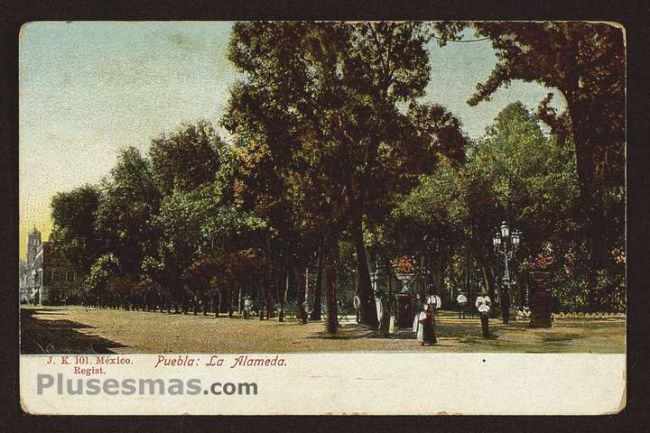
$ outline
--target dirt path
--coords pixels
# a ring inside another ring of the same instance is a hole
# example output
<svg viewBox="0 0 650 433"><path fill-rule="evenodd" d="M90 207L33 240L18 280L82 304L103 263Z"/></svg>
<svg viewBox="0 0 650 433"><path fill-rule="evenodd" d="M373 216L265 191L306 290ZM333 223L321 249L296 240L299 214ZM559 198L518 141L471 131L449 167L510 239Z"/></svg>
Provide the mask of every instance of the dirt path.
<svg viewBox="0 0 650 433"><path fill-rule="evenodd" d="M625 353L625 320L557 320L552 329L529 329L523 321L504 326L494 320L489 321L494 338L487 340L481 338L479 318L458 319L451 313L441 313L437 319L438 345L430 347L422 347L414 339L384 338L373 338L373 333L351 322L344 322L337 338L331 338L324 331L324 322L301 325L293 321L279 323L275 320L264 321L233 318L131 311L95 309L81 307L22 309L21 317L22 353L264 353L358 351L429 351L456 352L572 352Z"/></svg>

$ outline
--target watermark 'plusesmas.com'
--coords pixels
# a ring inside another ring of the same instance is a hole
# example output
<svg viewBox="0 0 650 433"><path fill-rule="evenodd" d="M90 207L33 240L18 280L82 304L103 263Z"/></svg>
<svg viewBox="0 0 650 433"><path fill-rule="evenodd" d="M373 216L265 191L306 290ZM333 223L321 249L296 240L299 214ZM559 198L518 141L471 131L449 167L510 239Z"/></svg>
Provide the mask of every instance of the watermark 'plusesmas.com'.
<svg viewBox="0 0 650 433"><path fill-rule="evenodd" d="M224 395L228 396L257 395L258 391L257 383L251 382L214 382L204 389L199 378L184 380L175 378L167 379L124 379L120 381L116 379L107 379L103 380L95 378L86 379L80 378L64 378L63 374L59 373L55 375L43 374L37 374L37 395L51 392L60 395L192 395Z"/></svg>

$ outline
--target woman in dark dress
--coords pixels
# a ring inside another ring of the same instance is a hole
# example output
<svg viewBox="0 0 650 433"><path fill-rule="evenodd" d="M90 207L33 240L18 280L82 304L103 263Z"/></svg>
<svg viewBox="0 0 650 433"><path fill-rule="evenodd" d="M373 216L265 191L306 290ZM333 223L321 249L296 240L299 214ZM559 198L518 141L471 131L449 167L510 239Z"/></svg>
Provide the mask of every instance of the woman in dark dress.
<svg viewBox="0 0 650 433"><path fill-rule="evenodd" d="M418 336L418 340L420 340L422 345L429 345L436 344L437 340L435 335L434 328L433 308L431 304L427 302L424 312L420 313L419 321L421 325L421 329Z"/></svg>

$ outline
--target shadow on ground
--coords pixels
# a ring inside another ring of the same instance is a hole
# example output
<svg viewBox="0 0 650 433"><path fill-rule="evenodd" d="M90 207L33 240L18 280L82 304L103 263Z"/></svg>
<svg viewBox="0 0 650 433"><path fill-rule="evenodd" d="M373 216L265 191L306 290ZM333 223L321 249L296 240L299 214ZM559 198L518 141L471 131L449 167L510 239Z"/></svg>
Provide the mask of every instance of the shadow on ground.
<svg viewBox="0 0 650 433"><path fill-rule="evenodd" d="M379 333L362 325L352 324L341 324L335 335L331 335L325 331L318 332L311 336L307 337L309 339L335 339L344 340L379 337Z"/></svg>
<svg viewBox="0 0 650 433"><path fill-rule="evenodd" d="M366 326L353 323L340 324L340 326L335 335L331 335L324 331L318 332L307 338L316 339L320 338L345 340L367 338L386 338L383 334L376 330L371 329ZM475 321L468 320L464 322L462 327L448 323L437 323L435 332L437 337L448 338L455 338L459 340L466 338L481 337L481 328L480 323L474 323ZM390 338L405 339L415 339L416 333L410 328L399 329ZM490 338L497 339L496 335L492 334Z"/></svg>
<svg viewBox="0 0 650 433"><path fill-rule="evenodd" d="M60 319L51 316L60 316L64 314L45 308L40 309L21 309L20 315L21 325L21 354L67 353L93 353L106 354L115 353L112 349L126 346L122 344L100 336L84 333L81 329L92 329L92 326L68 320Z"/></svg>

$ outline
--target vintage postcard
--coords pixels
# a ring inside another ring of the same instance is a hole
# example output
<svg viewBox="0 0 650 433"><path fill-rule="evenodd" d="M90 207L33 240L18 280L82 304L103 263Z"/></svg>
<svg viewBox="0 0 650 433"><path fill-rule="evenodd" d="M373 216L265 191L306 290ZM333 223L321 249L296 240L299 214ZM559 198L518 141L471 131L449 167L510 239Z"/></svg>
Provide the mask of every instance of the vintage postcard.
<svg viewBox="0 0 650 433"><path fill-rule="evenodd" d="M626 306L625 169L626 35L623 26L609 22L270 21L204 22L34 22L23 25L19 37L20 287L20 398L23 411L36 415L289 415L312 414L429 415L444 414L543 415L594 415L619 413L626 405Z"/></svg>

